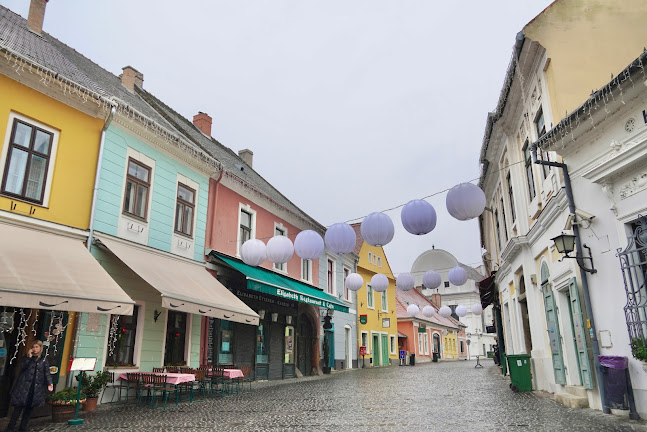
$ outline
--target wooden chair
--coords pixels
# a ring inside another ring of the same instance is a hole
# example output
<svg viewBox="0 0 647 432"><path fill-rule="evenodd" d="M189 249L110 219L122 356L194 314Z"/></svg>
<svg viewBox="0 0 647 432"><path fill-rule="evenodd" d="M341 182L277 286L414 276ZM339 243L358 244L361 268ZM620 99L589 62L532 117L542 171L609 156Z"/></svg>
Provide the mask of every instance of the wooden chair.
<svg viewBox="0 0 647 432"><path fill-rule="evenodd" d="M112 389L112 395L111 399L109 403L112 403L116 393L118 396L118 402L121 401L121 395L122 397L121 391L125 388L128 392L128 381L117 380L114 372L109 372L109 381L107 386L101 394L100 402L101 404L108 388Z"/></svg>
<svg viewBox="0 0 647 432"><path fill-rule="evenodd" d="M140 377L137 387L136 386L137 392L137 405L141 405L142 396L146 391L146 397L150 397L152 392L153 384L153 380L154 374L137 374L141 376Z"/></svg>
<svg viewBox="0 0 647 432"><path fill-rule="evenodd" d="M166 367L166 372L169 373L179 373L179 369L178 367L168 366L170 367Z"/></svg>
<svg viewBox="0 0 647 432"><path fill-rule="evenodd" d="M212 368L211 375L211 386L212 394L216 395L223 394L226 390L226 383L223 374L224 367L220 366L216 367Z"/></svg>
<svg viewBox="0 0 647 432"><path fill-rule="evenodd" d="M179 396L178 387L167 382L167 376L163 375L153 374L155 375L150 375L151 379L151 385L150 390L152 394L151 405L153 408L157 407L156 403L157 395L163 396L164 400L164 409L168 408L167 407L167 403L169 394L173 393L175 396L175 403L177 407L179 400Z"/></svg>
<svg viewBox="0 0 647 432"><path fill-rule="evenodd" d="M163 367L153 367L153 373L159 374L163 374L165 372L165 368Z"/></svg>
<svg viewBox="0 0 647 432"><path fill-rule="evenodd" d="M253 376L252 375L252 366L243 366L239 368L245 376L237 378L238 381L237 385L239 385L242 391L242 393L247 393L251 393L252 387ZM248 384L248 390L249 391L245 392L244 388L246 383Z"/></svg>

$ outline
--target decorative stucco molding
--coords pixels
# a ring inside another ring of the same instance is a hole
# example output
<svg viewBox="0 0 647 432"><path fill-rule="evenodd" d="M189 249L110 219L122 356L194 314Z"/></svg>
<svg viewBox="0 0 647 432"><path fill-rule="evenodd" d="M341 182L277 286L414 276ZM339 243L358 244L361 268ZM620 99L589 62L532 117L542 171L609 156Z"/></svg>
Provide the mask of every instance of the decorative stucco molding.
<svg viewBox="0 0 647 432"><path fill-rule="evenodd" d="M647 171L644 171L639 174L635 176L628 182L622 185L619 192L620 199L623 200L635 194L647 189Z"/></svg>

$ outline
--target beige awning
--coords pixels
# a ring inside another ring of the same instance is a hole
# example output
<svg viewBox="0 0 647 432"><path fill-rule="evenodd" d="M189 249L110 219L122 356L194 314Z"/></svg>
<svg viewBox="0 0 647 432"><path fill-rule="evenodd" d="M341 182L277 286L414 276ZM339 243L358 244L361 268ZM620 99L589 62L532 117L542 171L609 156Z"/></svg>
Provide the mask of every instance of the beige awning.
<svg viewBox="0 0 647 432"><path fill-rule="evenodd" d="M141 247L133 246L114 238L105 235L97 234L97 238L124 263L162 295L162 306L169 309L253 325L259 325L259 316L208 272L203 264L149 248L145 250Z"/></svg>
<svg viewBox="0 0 647 432"><path fill-rule="evenodd" d="M0 305L25 308L47 309L79 312L110 313L125 315L132 315L134 302L108 274L88 251L81 240L28 228L0 223Z"/></svg>

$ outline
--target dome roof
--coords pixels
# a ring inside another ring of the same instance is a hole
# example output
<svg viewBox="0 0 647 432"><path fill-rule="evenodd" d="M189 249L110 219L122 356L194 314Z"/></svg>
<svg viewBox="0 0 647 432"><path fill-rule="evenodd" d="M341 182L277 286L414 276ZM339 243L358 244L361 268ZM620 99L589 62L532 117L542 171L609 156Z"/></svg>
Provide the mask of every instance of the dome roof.
<svg viewBox="0 0 647 432"><path fill-rule="evenodd" d="M440 249L431 249L424 252L417 257L412 266L411 271L412 274L419 273L423 273L429 270L435 270L442 274L447 272L452 268L459 264L455 257L447 251Z"/></svg>

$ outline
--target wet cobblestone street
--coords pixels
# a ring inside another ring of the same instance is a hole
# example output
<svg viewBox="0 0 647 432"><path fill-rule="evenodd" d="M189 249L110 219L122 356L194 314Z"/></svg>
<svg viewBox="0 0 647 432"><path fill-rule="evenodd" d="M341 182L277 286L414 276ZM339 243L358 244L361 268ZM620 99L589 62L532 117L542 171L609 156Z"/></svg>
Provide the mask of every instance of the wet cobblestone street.
<svg viewBox="0 0 647 432"><path fill-rule="evenodd" d="M96 413L85 414L85 424L81 426L55 425L43 419L33 420L31 430L142 430L288 431L293 430L326 431L560 431L647 431L644 421L637 422L589 409L570 410L556 403L551 395L540 393L513 393L508 387L508 380L500 376L499 370L487 359L484 369L474 369L474 362L444 362L432 364L420 364L414 367L397 367L339 372L327 377L316 377L278 382L255 383L252 393L184 403L166 410L115 404L100 407Z"/></svg>

